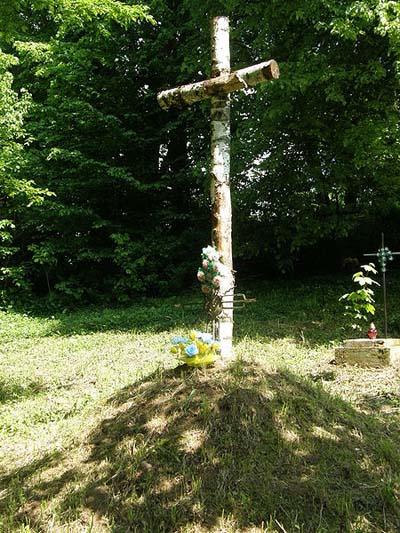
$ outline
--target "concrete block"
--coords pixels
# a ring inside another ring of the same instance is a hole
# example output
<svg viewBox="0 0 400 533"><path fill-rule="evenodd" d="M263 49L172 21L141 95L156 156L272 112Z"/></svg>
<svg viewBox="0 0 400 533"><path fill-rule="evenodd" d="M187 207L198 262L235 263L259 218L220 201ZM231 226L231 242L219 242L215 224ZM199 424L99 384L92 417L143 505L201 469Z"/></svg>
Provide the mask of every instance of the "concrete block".
<svg viewBox="0 0 400 533"><path fill-rule="evenodd" d="M377 339L373 340L367 339L350 339L344 341L343 346L339 347L335 349L335 359L338 364L348 364L357 365L363 367L383 367L391 365L400 365L400 339Z"/></svg>

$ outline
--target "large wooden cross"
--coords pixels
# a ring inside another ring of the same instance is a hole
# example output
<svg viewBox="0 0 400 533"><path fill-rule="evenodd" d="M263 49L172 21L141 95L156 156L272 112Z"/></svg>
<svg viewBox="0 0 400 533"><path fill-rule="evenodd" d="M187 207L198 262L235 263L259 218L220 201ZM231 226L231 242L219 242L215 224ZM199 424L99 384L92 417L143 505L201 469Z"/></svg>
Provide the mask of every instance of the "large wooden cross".
<svg viewBox="0 0 400 533"><path fill-rule="evenodd" d="M207 80L160 92L157 97L160 106L164 109L174 106L179 108L209 98L211 99L211 184L212 226L211 239L212 243L222 255L222 260L229 273L222 280L219 292L222 303L222 311L219 316L217 328L222 357L229 358L232 354L233 315L234 280L232 254L232 223L230 185L230 93L237 90L254 86L262 82L279 78L279 69L276 61L272 60L232 72L230 70L229 21L228 17L215 17L212 21L212 77Z"/></svg>

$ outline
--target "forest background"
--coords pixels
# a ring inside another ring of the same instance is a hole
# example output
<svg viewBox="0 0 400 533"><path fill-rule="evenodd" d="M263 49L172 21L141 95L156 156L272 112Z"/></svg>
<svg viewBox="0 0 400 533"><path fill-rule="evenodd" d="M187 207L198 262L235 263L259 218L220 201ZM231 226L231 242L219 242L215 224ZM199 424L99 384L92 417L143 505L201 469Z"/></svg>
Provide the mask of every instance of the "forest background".
<svg viewBox="0 0 400 533"><path fill-rule="evenodd" d="M278 81L232 96L232 180L235 264L240 276L295 272L336 271L379 246L381 230L385 232L388 244L395 249L400 243L400 138L399 115L400 45L400 3L390 0L252 0L196 1L188 0L117 1L113 0L9 0L0 6L0 296L2 305L27 297L47 296L66 305L100 300L126 302L139 294L167 294L194 283L201 248L209 244L210 224L209 177L209 104L205 102L190 109L161 111L155 96L159 90L204 79L210 75L210 18L217 14L231 17L231 61L234 69L273 58L280 64L281 76Z"/></svg>

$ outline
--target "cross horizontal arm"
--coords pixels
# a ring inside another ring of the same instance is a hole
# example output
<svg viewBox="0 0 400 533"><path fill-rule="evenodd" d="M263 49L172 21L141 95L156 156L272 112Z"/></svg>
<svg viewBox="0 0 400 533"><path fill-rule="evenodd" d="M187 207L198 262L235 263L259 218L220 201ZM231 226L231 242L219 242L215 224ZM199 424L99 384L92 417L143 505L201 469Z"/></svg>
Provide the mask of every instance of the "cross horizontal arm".
<svg viewBox="0 0 400 533"><path fill-rule="evenodd" d="M224 74L210 79L195 83L186 85L160 92L157 96L158 103L162 109L167 109L172 106L181 107L209 98L213 96L224 95L240 89L254 86L260 83L279 78L279 68L275 59L238 70L229 74Z"/></svg>
<svg viewBox="0 0 400 533"><path fill-rule="evenodd" d="M379 254L377 253L366 253L362 255L367 257L370 256L373 257L371 256L376 256ZM391 255L400 255L400 252L391 252Z"/></svg>

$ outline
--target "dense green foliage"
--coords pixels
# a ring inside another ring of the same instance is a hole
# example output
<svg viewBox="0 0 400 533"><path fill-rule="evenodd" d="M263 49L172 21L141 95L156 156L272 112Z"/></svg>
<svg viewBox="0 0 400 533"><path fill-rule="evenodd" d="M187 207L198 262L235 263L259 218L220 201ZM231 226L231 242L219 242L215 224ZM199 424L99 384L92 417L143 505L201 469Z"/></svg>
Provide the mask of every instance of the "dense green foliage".
<svg viewBox="0 0 400 533"><path fill-rule="evenodd" d="M232 67L241 67L273 57L280 63L281 79L247 94L234 94L232 108L232 171L235 253L242 262L255 258L283 271L293 267L297 258L310 257L316 265L321 255L327 258L331 249L339 261L347 255L356 255L383 228L395 247L399 242L400 146L399 111L400 49L400 4L391 0L237 1L148 0L145 4L107 0L13 0L0 7L0 85L0 134L1 278L9 293L12 288L62 295L69 300L85 301L99 294L127 301L133 294L173 290L193 278L200 249L209 240L208 159L208 102L187 110L162 112L156 103L157 90L204 78L210 73L209 20L214 14L230 15Z"/></svg>
<svg viewBox="0 0 400 533"><path fill-rule="evenodd" d="M352 320L352 327L353 329L362 331L362 326L366 327L364 322L361 326L362 321L370 321L375 314L376 309L375 304L375 294L374 290L379 284L372 276L378 274L374 264L361 265L362 270L353 274L353 281L358 288L341 296L339 300L345 304L345 308L344 315L348 317Z"/></svg>
<svg viewBox="0 0 400 533"><path fill-rule="evenodd" d="M17 63L17 59L0 51L0 144L1 148L0 157L0 202L4 209L0 216L0 258L1 262L0 279L7 287L7 280L12 279L15 286L20 287L26 287L26 281L23 268L15 259L15 255L21 250L13 244L13 234L15 230L16 221L25 218L34 205L42 204L43 196L49 193L36 187L30 176L30 170L25 161L24 144L30 142L23 128L23 122L31 102L27 93L21 91L20 96L12 89L13 77L8 68ZM1 296L5 297L5 289L1 289Z"/></svg>

